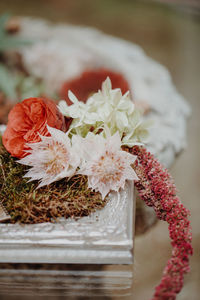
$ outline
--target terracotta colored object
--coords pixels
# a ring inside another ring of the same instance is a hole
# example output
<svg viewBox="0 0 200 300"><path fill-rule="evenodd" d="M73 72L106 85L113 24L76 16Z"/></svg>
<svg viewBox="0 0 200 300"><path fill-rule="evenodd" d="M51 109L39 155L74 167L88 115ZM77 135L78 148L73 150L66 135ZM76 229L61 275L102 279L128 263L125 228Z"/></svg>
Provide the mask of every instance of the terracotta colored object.
<svg viewBox="0 0 200 300"><path fill-rule="evenodd" d="M112 83L112 85L113 89L118 88L120 88L123 94L130 90L129 84L122 74L115 72L112 71L108 69L101 68L101 69L94 70L90 70L83 72L80 76L69 81L66 81L63 85L60 92L60 96L61 98L66 100L66 101L69 105L72 104L72 103L68 97L68 91L71 90L76 96L80 101L86 102L86 101L90 95L96 92L100 89L103 82L104 81L105 81L107 77L109 77Z"/></svg>

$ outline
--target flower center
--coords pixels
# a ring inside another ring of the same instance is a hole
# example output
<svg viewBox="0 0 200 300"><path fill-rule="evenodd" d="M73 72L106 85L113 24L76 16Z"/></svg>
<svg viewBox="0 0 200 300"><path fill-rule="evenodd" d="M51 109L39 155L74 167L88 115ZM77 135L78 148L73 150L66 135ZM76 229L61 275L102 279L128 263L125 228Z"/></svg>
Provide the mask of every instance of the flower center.
<svg viewBox="0 0 200 300"><path fill-rule="evenodd" d="M48 160L44 163L44 165L47 174L54 175L54 176L58 174L64 170L69 164L68 162L69 160L69 154L65 146L57 141L52 141L52 143L50 144L48 144L48 148L46 149L47 153Z"/></svg>
<svg viewBox="0 0 200 300"><path fill-rule="evenodd" d="M116 153L106 151L104 155L101 156L99 161L94 163L92 167L92 172L93 170L94 174L100 179L98 180L105 184L109 181L116 182L120 181L121 178L125 167L124 166L123 162L120 157L115 154Z"/></svg>

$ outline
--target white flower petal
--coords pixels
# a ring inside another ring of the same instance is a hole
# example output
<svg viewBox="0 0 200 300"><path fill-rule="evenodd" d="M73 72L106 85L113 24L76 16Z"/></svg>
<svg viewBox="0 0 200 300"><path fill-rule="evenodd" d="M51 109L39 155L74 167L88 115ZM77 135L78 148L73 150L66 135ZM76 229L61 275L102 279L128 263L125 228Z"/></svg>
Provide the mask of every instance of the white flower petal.
<svg viewBox="0 0 200 300"><path fill-rule="evenodd" d="M112 89L111 81L108 77L102 84L102 90L99 91L91 96L86 103L81 102L77 99L73 93L69 92L69 96L73 103L72 105L68 106L61 101L59 104L59 108L62 113L66 116L73 118L70 128L73 129L84 137L86 136L90 129L90 124L95 130L99 127L99 122L104 125L108 126L112 134L119 130L120 137L124 137L124 133L127 137L122 141L128 145L133 145L137 143L141 143L144 139L145 141L147 131L137 130L137 135L135 130L140 124L140 115L134 107L134 103L131 101L130 96L128 90L123 96L120 89Z"/></svg>
<svg viewBox="0 0 200 300"><path fill-rule="evenodd" d="M85 156L85 163L77 173L89 176L88 177L88 186L96 191L99 191L104 199L107 194L112 190L118 191L120 188L124 188L125 182L127 180L137 180L138 178L131 166L134 162L137 157L120 149L121 148L121 141L120 136L118 131L112 136L108 133L105 139L100 135L95 135L91 133L85 138L83 144L88 152ZM95 149L95 153L93 153L93 149ZM108 131L108 128L105 129Z"/></svg>
<svg viewBox="0 0 200 300"><path fill-rule="evenodd" d="M32 149L30 154L18 161L20 163L31 167L26 174L25 177L29 177L31 179L28 181L36 180L40 181L39 187L46 185L66 177L70 177L74 175L78 166L80 162L80 157L74 150L72 146L69 138L67 134L57 129L48 126L48 130L51 135L52 136L43 138L39 143L29 144Z"/></svg>
<svg viewBox="0 0 200 300"><path fill-rule="evenodd" d="M68 96L71 101L75 104L79 104L79 101L73 93L69 90L68 92Z"/></svg>
<svg viewBox="0 0 200 300"><path fill-rule="evenodd" d="M102 87L102 91L105 95L109 95L109 91L112 89L112 85L111 81L109 77L107 77L107 79L103 82Z"/></svg>
<svg viewBox="0 0 200 300"><path fill-rule="evenodd" d="M116 114L116 119L117 127L119 128L120 132L123 132L125 127L129 126L128 125L128 119L125 113L120 111L117 111Z"/></svg>

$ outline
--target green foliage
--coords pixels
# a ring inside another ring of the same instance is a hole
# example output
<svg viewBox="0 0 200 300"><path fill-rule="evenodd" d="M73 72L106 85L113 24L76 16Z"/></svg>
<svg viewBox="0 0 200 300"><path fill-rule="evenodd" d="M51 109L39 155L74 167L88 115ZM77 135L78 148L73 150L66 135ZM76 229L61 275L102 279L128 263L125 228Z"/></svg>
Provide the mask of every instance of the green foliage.
<svg viewBox="0 0 200 300"><path fill-rule="evenodd" d="M37 97L42 95L43 93L44 95L44 86L41 80L35 78L31 76L27 77L23 76L21 76L18 87L19 92L19 96L21 100L31 97Z"/></svg>
<svg viewBox="0 0 200 300"><path fill-rule="evenodd" d="M31 76L26 77L25 75L20 72L14 71L11 72L6 66L0 63L0 89L7 98L12 100L16 100L20 99L22 100L29 97L35 97L40 96L45 93L44 92L44 87L41 81Z"/></svg>
<svg viewBox="0 0 200 300"><path fill-rule="evenodd" d="M23 74L19 71L12 71L4 64L0 62L0 89L6 97L10 100L16 101L19 99L24 99L30 97L36 97L44 94L44 88L40 80L30 76L28 77ZM31 41L24 40L18 37L8 33L5 28L6 28L6 24L10 18L10 14L4 14L0 16L0 54L7 50L10 50L22 46L28 45L32 43Z"/></svg>
<svg viewBox="0 0 200 300"><path fill-rule="evenodd" d="M4 14L0 16L0 53L6 50L10 50L21 46L29 45L31 42L32 41L24 40L14 35L9 34L6 30L5 28L10 16L9 14Z"/></svg>
<svg viewBox="0 0 200 300"><path fill-rule="evenodd" d="M17 93L16 89L18 84L18 78L17 76L12 74L5 65L1 64L0 65L0 91L2 91L8 99L12 99L12 100L17 98Z"/></svg>

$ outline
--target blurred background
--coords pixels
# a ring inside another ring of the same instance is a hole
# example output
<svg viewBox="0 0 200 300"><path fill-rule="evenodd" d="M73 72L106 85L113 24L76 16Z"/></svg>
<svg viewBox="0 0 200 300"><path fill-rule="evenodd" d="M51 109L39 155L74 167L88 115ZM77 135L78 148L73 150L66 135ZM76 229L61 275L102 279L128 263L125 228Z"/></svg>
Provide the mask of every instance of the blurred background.
<svg viewBox="0 0 200 300"><path fill-rule="evenodd" d="M0 0L0 14L8 12L14 15L44 18L56 22L64 22L86 26L91 26L99 29L106 33L131 41L141 46L147 55L167 67L179 92L185 97L192 108L192 114L188 123L188 145L184 152L177 158L171 169L172 174L175 180L182 201L191 211L191 219L193 230L193 238L194 254L191 260L191 273L185 277L185 285L177 300L198 300L200 293L200 226L199 222L200 208L200 161L199 157L200 147L200 140L199 136L200 128L200 35L200 0L162 0L158 1L104 0L15 0ZM155 286L159 282L162 271L170 255L171 248L168 234L167 225L159 221L155 226L143 235L136 237L135 244L134 278L133 295L126 298L138 300L149 299ZM8 299L8 296L0 296L0 299Z"/></svg>

